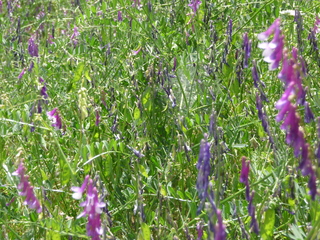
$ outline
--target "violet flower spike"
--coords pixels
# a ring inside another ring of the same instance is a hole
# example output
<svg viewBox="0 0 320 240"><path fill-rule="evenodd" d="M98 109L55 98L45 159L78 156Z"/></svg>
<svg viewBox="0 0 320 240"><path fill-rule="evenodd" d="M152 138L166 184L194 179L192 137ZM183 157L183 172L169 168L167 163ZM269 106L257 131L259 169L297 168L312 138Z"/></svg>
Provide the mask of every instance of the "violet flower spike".
<svg viewBox="0 0 320 240"><path fill-rule="evenodd" d="M52 123L52 125L51 126L56 128L58 130L62 128L62 122L57 108L55 108L51 111L47 112L47 115L49 119Z"/></svg>
<svg viewBox="0 0 320 240"><path fill-rule="evenodd" d="M33 37L30 37L29 41L28 42L28 51L31 57L38 57L38 48L37 44L35 44Z"/></svg>
<svg viewBox="0 0 320 240"><path fill-rule="evenodd" d="M274 21L274 22L266 31L259 34L258 35L258 39L262 41L264 41L268 39L270 35L272 35L274 32L276 28L280 26L280 18L279 18Z"/></svg>
<svg viewBox="0 0 320 240"><path fill-rule="evenodd" d="M251 40L248 39L248 33L246 32L243 37L243 42L244 58L244 68L247 68L248 67L248 63L251 53Z"/></svg>
<svg viewBox="0 0 320 240"><path fill-rule="evenodd" d="M78 199L85 189L86 187L87 191L87 199L79 205L85 209L83 211L77 218L88 216L88 222L86 227L87 231L87 235L92 237L92 239L100 239L100 235L104 234L103 233L103 230L101 224L100 214L102 213L102 209L100 209L106 206L106 204L104 203L99 201L96 187L93 186L93 181L88 177L90 176L86 176L86 178L83 184L82 184L81 188L73 187L72 191L75 191L74 196Z"/></svg>
<svg viewBox="0 0 320 240"><path fill-rule="evenodd" d="M81 199L82 197L82 195L86 188L88 183L89 177L89 176L88 174L85 178L85 179L82 185L80 186L82 187L71 187L71 189L74 193L72 195L73 198L77 200Z"/></svg>
<svg viewBox="0 0 320 240"><path fill-rule="evenodd" d="M192 0L190 4L187 5L192 9L194 14L196 14L198 9L199 9L199 6L202 2L198 0Z"/></svg>
<svg viewBox="0 0 320 240"><path fill-rule="evenodd" d="M20 163L19 167L18 168L15 172L12 173L12 175L21 177L20 178L20 182L17 188L20 190L19 195L24 196L26 197L24 203L24 204L29 206L29 208L34 209L36 209L37 212L40 213L42 212L42 208L39 201L36 197L34 193L33 188L30 184L29 179L29 177L25 175L25 168L23 163Z"/></svg>
<svg viewBox="0 0 320 240"><path fill-rule="evenodd" d="M226 238L226 231L225 233L226 228L224 224L223 223L221 214L221 210L218 209L216 213L217 215L217 223L215 227L215 233L214 240L225 240Z"/></svg>
<svg viewBox="0 0 320 240"><path fill-rule="evenodd" d="M21 79L25 73L26 68L24 68L21 72L18 77L18 79Z"/></svg>
<svg viewBox="0 0 320 240"><path fill-rule="evenodd" d="M305 109L305 123L310 123L313 119L314 121L314 116L311 110L308 102L306 102L304 103Z"/></svg>
<svg viewBox="0 0 320 240"><path fill-rule="evenodd" d="M208 192L209 178L210 173L211 169L210 164L210 160L211 156L210 151L210 144L204 139L202 139L200 147L200 151L198 161L196 166L198 170L198 174L196 186L198 193L199 197L201 201L200 205L198 209L198 213L200 212L205 200L206 200Z"/></svg>
<svg viewBox="0 0 320 240"><path fill-rule="evenodd" d="M122 12L120 11L118 11L118 20L119 22L123 21L122 14Z"/></svg>
<svg viewBox="0 0 320 240"><path fill-rule="evenodd" d="M246 157L242 157L242 165L240 177L240 182L246 184L248 183L248 179L250 167L250 161L248 161L247 162Z"/></svg>

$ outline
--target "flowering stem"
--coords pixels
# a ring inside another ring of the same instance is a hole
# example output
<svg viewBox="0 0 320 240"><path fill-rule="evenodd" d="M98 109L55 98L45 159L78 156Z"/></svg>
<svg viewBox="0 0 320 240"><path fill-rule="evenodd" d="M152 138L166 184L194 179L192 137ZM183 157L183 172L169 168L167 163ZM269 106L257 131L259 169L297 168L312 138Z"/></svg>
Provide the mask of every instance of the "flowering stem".
<svg viewBox="0 0 320 240"><path fill-rule="evenodd" d="M247 189L243 188L234 194L220 201L220 204L223 204L233 199L239 195L240 195ZM262 182L263 182L270 177L274 175L274 173L272 172L270 173L263 178L262 178L258 181L249 185L252 187L255 186L261 183ZM283 166L279 166L275 169L278 170L280 168L284 167Z"/></svg>

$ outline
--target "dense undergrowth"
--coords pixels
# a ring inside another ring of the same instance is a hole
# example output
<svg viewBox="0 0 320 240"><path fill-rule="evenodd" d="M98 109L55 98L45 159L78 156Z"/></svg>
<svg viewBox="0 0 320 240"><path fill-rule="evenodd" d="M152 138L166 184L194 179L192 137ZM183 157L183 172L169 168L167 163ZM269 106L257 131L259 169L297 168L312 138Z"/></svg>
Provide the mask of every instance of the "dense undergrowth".
<svg viewBox="0 0 320 240"><path fill-rule="evenodd" d="M320 162L318 121L320 104L318 75L320 63L319 50L320 22L316 18L320 5L317 1L219 1L126 1L113 1L9 0L0 2L0 150L0 205L1 239L90 239L88 230L93 222L104 232L93 229L92 239L226 239L246 239L319 239L320 219L319 190ZM299 80L286 100L294 109L295 122L283 124L283 119L276 121L279 111L278 101L291 83L278 77L287 56ZM263 59L274 52L276 44L263 56L258 34L266 31L277 19L284 40L278 67L271 71L267 65L275 63L274 59ZM87 197L86 206L98 206L95 212L79 206ZM303 101L297 96L300 85L305 94ZM289 142L288 137L294 129L298 132ZM307 153L308 163L302 164ZM34 202L39 199L40 207ZM76 218L84 211L83 217Z"/></svg>

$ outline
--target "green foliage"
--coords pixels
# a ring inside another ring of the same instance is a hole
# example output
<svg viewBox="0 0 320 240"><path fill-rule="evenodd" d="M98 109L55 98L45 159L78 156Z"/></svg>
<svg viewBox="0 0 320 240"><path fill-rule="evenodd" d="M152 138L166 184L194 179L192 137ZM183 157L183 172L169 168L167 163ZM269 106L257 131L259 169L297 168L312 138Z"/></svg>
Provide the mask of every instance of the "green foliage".
<svg viewBox="0 0 320 240"><path fill-rule="evenodd" d="M210 179L215 195L217 207L221 210L229 239L242 239L246 236L253 239L316 239L320 225L319 196L313 203L308 194L308 179L297 170L299 159L294 158L292 150L285 142L285 134L274 119L277 113L274 104L283 94L283 85L277 77L278 71L270 72L257 46L257 34L265 30L276 18L281 17L287 47L297 46L296 24L292 15L285 10L300 10L303 18L302 57L307 61L308 75L302 82L307 89L307 99L316 116L320 107L318 58L307 38L309 29L314 26L315 16L320 7L316 1L280 1L276 0L240 1L202 1L196 15L185 1L141 1L141 6L135 6L140 1L60 1L35 0L26 2L4 1L0 15L0 203L0 239L76 239L86 239L86 218L76 218L82 211L78 202L72 199L70 187L81 185L86 175L90 175L108 208L101 216L106 239L197 239L197 225L202 224L204 231L209 231L207 209L197 215L199 201L196 185L198 171L196 167L201 139L208 132L211 117L214 113L216 136L209 132L212 156ZM272 135L275 141L275 149L271 146L258 118L255 102L256 93L251 74L252 60L256 61L261 80L266 84L264 91L270 102L263 102ZM23 158L32 186L43 207L43 212L39 214L25 206L17 188L18 178L12 175ZM251 231L244 185L239 182L242 155L251 160L250 186L255 192L254 203L261 232L258 237ZM305 135L313 152L319 143L316 122L304 125ZM246 31L252 43L252 50L248 68L243 68L242 38ZM46 112L58 107L63 127L58 130L52 127ZM32 35L39 48L39 58L28 55L28 40ZM39 82L39 76L44 79L49 98L44 100L40 94L43 83ZM230 18L233 22L232 39L228 42L227 28ZM22 79L17 79L23 69L27 69ZM122 12L123 21L118 21L118 11ZM96 126L96 112L102 118ZM37 110L40 102L43 111ZM32 61L35 66L28 71ZM206 232L203 239L210 239ZM303 108L298 111L303 115ZM314 155L312 161L316 165Z"/></svg>

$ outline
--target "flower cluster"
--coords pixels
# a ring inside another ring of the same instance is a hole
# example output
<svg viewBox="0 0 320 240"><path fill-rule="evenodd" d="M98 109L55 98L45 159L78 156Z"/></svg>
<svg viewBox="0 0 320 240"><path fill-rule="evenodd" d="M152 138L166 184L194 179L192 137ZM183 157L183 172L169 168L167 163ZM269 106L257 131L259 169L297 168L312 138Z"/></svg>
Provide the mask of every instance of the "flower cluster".
<svg viewBox="0 0 320 240"><path fill-rule="evenodd" d="M100 240L100 235L104 234L101 224L100 214L102 213L102 209L107 205L104 203L99 201L98 194L96 187L94 187L93 180L87 175L81 187L72 187L71 189L74 193L72 194L73 198L78 200L81 199L85 189L87 193L87 199L79 205L85 209L83 211L77 218L85 217L83 216L88 216L88 222L86 227L88 236L92 237L93 240Z"/></svg>
<svg viewBox="0 0 320 240"><path fill-rule="evenodd" d="M210 170L211 172L210 162L211 156L210 149L210 145L207 141L207 134L205 134L204 139L202 139L200 146L200 151L198 160L197 164L198 174L197 182L196 186L199 196L201 202L198 208L198 215L203 207L207 198L211 206L211 211L209 215L209 234L214 232L214 240L225 240L226 238L225 226L222 221L221 212L216 206L214 200L214 194L212 188L212 184L209 180ZM213 218L214 215L216 215L218 219L217 223L214 227ZM202 231L198 232L198 236L202 236Z"/></svg>
<svg viewBox="0 0 320 240"><path fill-rule="evenodd" d="M42 212L42 208L39 201L36 197L34 193L33 188L30 184L28 180L29 180L29 176L25 175L25 171L26 171L23 163L21 162L18 168L15 172L12 173L12 175L19 176L20 178L20 182L18 186L18 188L20 191L19 195L27 197L25 198L24 204L29 206L32 209L36 209L37 212L40 213Z"/></svg>
<svg viewBox="0 0 320 240"><path fill-rule="evenodd" d="M248 66L249 59L251 54L251 40L249 40L247 31L243 36L243 43L242 48L244 52L244 68L247 68Z"/></svg>
<svg viewBox="0 0 320 240"><path fill-rule="evenodd" d="M60 116L57 108L55 108L51 111L47 112L47 115L49 119L52 123L52 126L56 128L58 130L62 128L62 123L61 118Z"/></svg>
<svg viewBox="0 0 320 240"><path fill-rule="evenodd" d="M251 217L251 222L250 227L252 227L254 232L257 234L259 234L259 229L257 221L255 215L255 206L253 205L253 201L254 191L251 192L251 195L250 193L249 178L248 180L249 175L250 165L250 161L248 161L247 162L246 157L242 157L242 166L240 176L240 182L245 184L246 188L246 199L248 202L248 212Z"/></svg>
<svg viewBox="0 0 320 240"><path fill-rule="evenodd" d="M36 43L34 42L34 38L32 37L31 36L28 42L28 51L31 57L36 57L40 56L38 54L38 47Z"/></svg>
<svg viewBox="0 0 320 240"><path fill-rule="evenodd" d="M201 1L197 0L192 0L190 4L187 5L193 10L194 14L196 14L198 9L199 9L199 5L201 4Z"/></svg>
<svg viewBox="0 0 320 240"><path fill-rule="evenodd" d="M280 20L279 18L275 20L275 21L265 32L261 33L258 35L258 39L262 41L266 41L273 33L275 35L274 36L271 42L264 42L259 44L258 47L265 50L263 52L264 61L268 62L269 64L269 70L274 70L278 68L279 64L282 59L282 54L284 43L284 37L282 34L280 27Z"/></svg>
<svg viewBox="0 0 320 240"><path fill-rule="evenodd" d="M211 168L210 165L210 160L211 156L210 151L210 144L206 141L208 140L202 139L200 147L200 151L198 161L196 166L198 170L198 173L197 182L196 186L201 203L198 209L198 213L200 212L207 197L208 192L209 178Z"/></svg>
<svg viewBox="0 0 320 240"><path fill-rule="evenodd" d="M283 121L281 128L286 131L286 142L293 147L295 157L301 156L301 160L299 166L299 168L304 176L309 174L309 181L308 185L312 199L314 200L317 193L315 171L313 170L311 161L309 155L309 146L305 140L304 133L300 125L300 118L297 112L297 104L305 106L305 121L307 122L311 121L314 117L308 104L305 100L305 90L302 85L302 77L306 75L306 69L305 64L302 58L298 56L298 49L293 47L290 57L288 51L283 49L283 36L279 37L281 35L280 24L280 19L277 19L269 28L266 32L259 34L258 37L261 40L266 40L271 34L275 34L271 43L262 43L261 45L266 46L264 52L268 51L273 48L275 49L271 55L268 52L269 59L276 59L273 61L277 61L277 58L272 57L277 50L278 46L282 46L275 55L280 56L281 54L282 62L282 68L277 77L285 83L285 90L282 96L275 105L279 112L275 119L279 122ZM279 63L272 62L272 70L278 67ZM293 102L294 99L297 103Z"/></svg>

